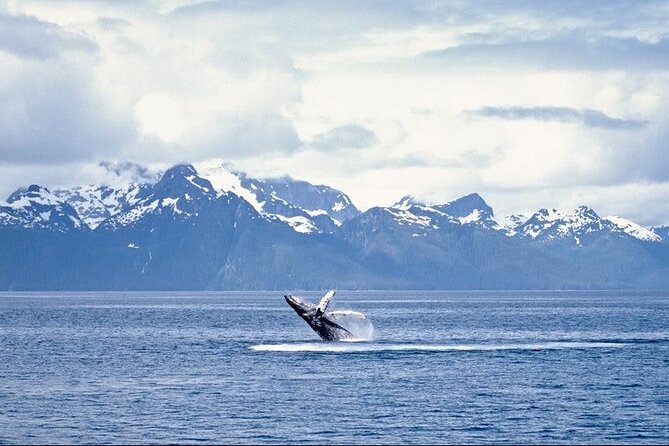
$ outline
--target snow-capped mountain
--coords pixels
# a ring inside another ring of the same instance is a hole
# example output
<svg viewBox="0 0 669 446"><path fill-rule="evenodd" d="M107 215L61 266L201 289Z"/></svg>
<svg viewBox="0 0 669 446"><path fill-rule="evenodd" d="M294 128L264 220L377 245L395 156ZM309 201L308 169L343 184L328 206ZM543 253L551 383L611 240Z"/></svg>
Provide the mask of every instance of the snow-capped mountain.
<svg viewBox="0 0 669 446"><path fill-rule="evenodd" d="M448 215L433 208L417 200L411 194L403 197L391 206L386 208L382 208L385 212L389 214L397 225L417 231L416 236L421 235L425 235L425 232L420 233L420 231L428 231L437 230L446 223L452 222Z"/></svg>
<svg viewBox="0 0 669 446"><path fill-rule="evenodd" d="M483 228L496 230L500 228L495 220L492 208L476 193L470 194L448 203L435 205L424 203L409 195L404 197L388 208L384 208L386 212L392 215L397 223L404 226L414 226L418 229L436 230L448 225L475 226Z"/></svg>
<svg viewBox="0 0 669 446"><path fill-rule="evenodd" d="M520 235L535 240L545 241L570 239L578 245L582 245L584 238L590 238L595 235L611 234L651 242L660 242L660 237L651 231L623 218L614 216L602 218L592 209L586 206L580 206L574 209L563 211L555 209L541 209L535 213L524 223L516 227L515 231Z"/></svg>
<svg viewBox="0 0 669 446"><path fill-rule="evenodd" d="M518 213L502 217L501 221L499 223L500 226L505 229L508 236L513 236L517 234L517 229L526 222L531 217L527 215L522 213Z"/></svg>
<svg viewBox="0 0 669 446"><path fill-rule="evenodd" d="M109 184L100 184L57 188L52 191L57 197L71 205L77 212L79 216L91 229L95 229L105 220L131 207L151 193L152 186L163 176L163 172L153 171L141 165L127 161L117 162L103 162L98 164L106 174L105 182L111 180Z"/></svg>
<svg viewBox="0 0 669 446"><path fill-rule="evenodd" d="M206 170L200 175L192 165L177 165L164 172L158 182L151 184L153 176L140 166L130 163L129 166L106 165L119 175L132 171L132 178L142 181L115 188L104 185L79 186L55 189L52 194L45 188L35 185L16 191L0 209L0 222L4 225L17 225L28 228L47 228L66 230L88 227L94 229L103 224L105 229L130 225L149 214L166 213L185 219L197 216L200 200L211 201L222 194L231 193L243 199L264 218L284 224L301 233L332 233L345 221L356 218L360 213L345 193L325 186L317 186L288 177L262 180L251 178L244 173L228 170L222 166ZM427 204L407 195L383 211L390 215L396 224L414 231L414 237L446 227L473 226L483 229L504 232L507 236L539 241L569 239L580 245L583 237L595 234L615 234L649 242L658 242L666 238L666 228L647 229L621 217L614 216L602 218L592 209L584 206L569 210L541 209L529 217L520 214L504 217L501 224L497 222L492 208L476 192L443 204Z"/></svg>
<svg viewBox="0 0 669 446"><path fill-rule="evenodd" d="M548 240L570 238L574 240L577 244L581 243L581 237L586 234L601 231L605 228L603 221L594 211L586 206L581 206L572 210L564 211L543 208L534 213L526 222L517 227L517 234L536 240Z"/></svg>
<svg viewBox="0 0 669 446"><path fill-rule="evenodd" d="M483 198L475 192L444 204L434 206L434 208L456 219L459 223L467 225L477 225L488 228L494 229L498 229L499 225L495 220L493 210L483 199Z"/></svg>
<svg viewBox="0 0 669 446"><path fill-rule="evenodd" d="M33 229L41 229L62 232L83 229L87 229L87 224L83 223L75 209L52 193L47 188L37 185L32 185L27 188L21 188L12 193L5 204L0 203L0 226Z"/></svg>
<svg viewBox="0 0 669 446"><path fill-rule="evenodd" d="M209 181L199 176L193 166L188 164L181 164L166 170L161 179L153 186L144 185L144 195L140 199L134 194L131 200L125 200L126 206L122 207L120 211L102 222L100 226L102 230L111 230L126 226L133 226L148 216L157 215L168 215L182 220L197 217L205 202L214 200L219 195Z"/></svg>
<svg viewBox="0 0 669 446"><path fill-rule="evenodd" d="M316 186L304 181L295 180L289 177L261 180L250 178L245 173L228 170L223 166L207 169L201 175L191 165L180 165L159 174L133 163L100 163L104 168L115 176L128 182L119 186L101 185L78 186L54 189L53 195L72 206L81 220L91 229L95 229L104 222L107 228L130 223L148 213L161 212L164 206L170 207L174 213L186 212L182 215L187 218L191 213L182 209L202 197L197 193L183 192L182 205L173 202L179 198L175 196L162 196L159 201L154 198L148 199L167 184L174 181L174 174L180 171L181 177L189 177L198 184L208 183L212 194L232 193L244 199L265 218L279 222L300 233L331 233L344 221L357 215L361 212L355 207L348 196L342 192L326 186ZM10 214L5 213L3 218L9 222ZM175 189L182 187L176 184ZM186 190L189 184L186 180Z"/></svg>
<svg viewBox="0 0 669 446"><path fill-rule="evenodd" d="M54 195L71 205L77 212L79 216L90 228L94 229L105 220L131 207L148 195L151 189L150 183L134 183L118 188L103 185L77 186L70 188L60 188L53 191Z"/></svg>
<svg viewBox="0 0 669 446"><path fill-rule="evenodd" d="M282 202L291 204L303 210L313 217L321 215L326 215L332 218L338 225L360 214L358 210L347 195L340 191L324 185L314 185L305 181L296 180L288 177L261 180L250 178L242 173L236 173L240 178L243 187L255 191L262 196L269 196L275 198Z"/></svg>
<svg viewBox="0 0 669 446"><path fill-rule="evenodd" d="M662 242L662 237L648 228L645 228L633 222L618 216L608 216L603 219L612 224L612 231L614 232L626 234L639 240L653 242Z"/></svg>
<svg viewBox="0 0 669 446"><path fill-rule="evenodd" d="M326 186L316 186L304 181L295 180L289 177L262 180L250 178L245 173L228 170L223 166L203 170L202 176L210 181L216 189L222 192L231 192L241 197L251 204L260 214L279 221L293 228L296 232L307 233L317 232L322 233L331 233L344 221L354 217L360 213L345 193Z"/></svg>
<svg viewBox="0 0 669 446"><path fill-rule="evenodd" d="M411 196L405 196L390 207L380 208L392 217L395 224L409 231L415 237L446 231L457 231L459 227L474 227L481 230L499 233L509 237L532 242L543 242L564 240L571 241L579 246L586 241L605 236L625 237L645 242L656 243L662 240L661 236L650 230L623 218L615 216L602 218L592 209L586 206L581 206L571 210L541 209L529 217L522 214L516 214L501 219L501 224L496 220L492 208L477 194L473 193L447 203L436 205L424 203Z"/></svg>
<svg viewBox="0 0 669 446"><path fill-rule="evenodd" d="M497 220L492 208L476 193L442 204L424 203L408 195L389 207L374 207L361 213L341 191L288 178L255 180L242 173L219 168L198 172L191 164L181 164L166 170L157 181L142 166L109 164L114 174L129 179L125 184L78 186L51 191L37 184L17 190L0 207L0 289L276 289L332 287L365 288L463 288L669 288L665 275L669 274L669 227L645 228L618 216L602 217L586 205L571 210L541 209L530 216L514 215Z"/></svg>

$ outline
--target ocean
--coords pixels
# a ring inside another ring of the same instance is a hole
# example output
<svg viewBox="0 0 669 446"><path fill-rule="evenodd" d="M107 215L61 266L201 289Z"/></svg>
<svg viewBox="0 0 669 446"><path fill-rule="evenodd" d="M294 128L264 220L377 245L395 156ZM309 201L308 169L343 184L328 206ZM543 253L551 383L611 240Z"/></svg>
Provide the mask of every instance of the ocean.
<svg viewBox="0 0 669 446"><path fill-rule="evenodd" d="M669 292L559 292L537 291L508 292L394 291L363 292L339 290L330 307L365 312L375 328L373 337L367 342L324 342L286 305L281 292L142 293L126 292L0 293L0 443L580 443L669 443ZM317 302L321 293L293 293Z"/></svg>

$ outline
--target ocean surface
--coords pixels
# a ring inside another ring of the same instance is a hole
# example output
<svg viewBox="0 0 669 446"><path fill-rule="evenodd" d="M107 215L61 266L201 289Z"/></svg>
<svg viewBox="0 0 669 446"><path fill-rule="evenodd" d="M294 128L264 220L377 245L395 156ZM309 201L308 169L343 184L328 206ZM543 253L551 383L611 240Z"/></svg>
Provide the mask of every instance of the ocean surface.
<svg viewBox="0 0 669 446"><path fill-rule="evenodd" d="M625 292L338 292L330 307L365 312L376 327L372 341L324 343L285 303L281 293L0 293L0 443L518 443L669 443L669 293ZM295 293L317 302L320 293Z"/></svg>

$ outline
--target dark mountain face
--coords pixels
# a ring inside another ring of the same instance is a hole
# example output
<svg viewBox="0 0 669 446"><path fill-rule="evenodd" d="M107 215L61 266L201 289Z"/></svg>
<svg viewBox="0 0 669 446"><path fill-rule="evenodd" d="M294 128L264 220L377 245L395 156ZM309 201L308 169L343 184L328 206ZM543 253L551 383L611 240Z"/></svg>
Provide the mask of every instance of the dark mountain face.
<svg viewBox="0 0 669 446"><path fill-rule="evenodd" d="M493 210L483 199L480 195L473 193L448 203L434 206L434 208L443 212L456 218L465 218L475 213L483 220L491 219L494 217Z"/></svg>
<svg viewBox="0 0 669 446"><path fill-rule="evenodd" d="M640 283L654 283L658 288L662 271L667 269L667 249L661 248L660 244L647 242L612 232L587 232L592 228L585 226L581 244L575 244L572 238L534 239L520 235L510 236L501 228L475 224L461 224L455 217L445 216L419 205L402 208L373 208L343 225L338 235L356 248L356 260L377 275L385 277L390 287L426 289L540 289L565 288L588 289L638 287ZM615 259L605 260L610 255L616 255Z"/></svg>
<svg viewBox="0 0 669 446"><path fill-rule="evenodd" d="M657 234L661 239L664 243L669 243L669 226L658 226L660 227L656 227L652 228L653 232Z"/></svg>
<svg viewBox="0 0 669 446"><path fill-rule="evenodd" d="M343 192L290 179L256 180L241 174L228 174L229 190L201 176L192 165L184 164L166 170L157 182L134 183L117 189L97 184L54 191L35 185L14 192L0 210L0 289L99 289L122 290L275 289L279 290L339 288L358 289L410 288L419 289L668 288L669 254L666 228L646 229L618 217L602 218L586 206L567 211L542 209L511 228L497 224L492 208L476 193L445 204L431 205L406 197L391 207L374 207L361 214Z"/></svg>

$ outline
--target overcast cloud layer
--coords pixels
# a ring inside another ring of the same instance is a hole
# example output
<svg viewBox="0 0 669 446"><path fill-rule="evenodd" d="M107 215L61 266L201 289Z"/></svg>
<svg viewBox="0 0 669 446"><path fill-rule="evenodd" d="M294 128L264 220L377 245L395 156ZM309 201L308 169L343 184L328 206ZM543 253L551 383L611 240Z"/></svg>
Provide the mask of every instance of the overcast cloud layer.
<svg viewBox="0 0 669 446"><path fill-rule="evenodd" d="M589 204L603 215L618 214L647 225L669 223L669 7L666 1L551 2L327 1L278 0L265 2L219 1L39 1L10 1L0 6L0 192L3 198L19 186L35 182L57 185L99 181L109 173L99 162L131 161L158 168L180 161L208 164L226 161L255 176L289 175L344 189L361 208L390 204L409 192L427 201L444 202L473 191L481 193L499 214Z"/></svg>

